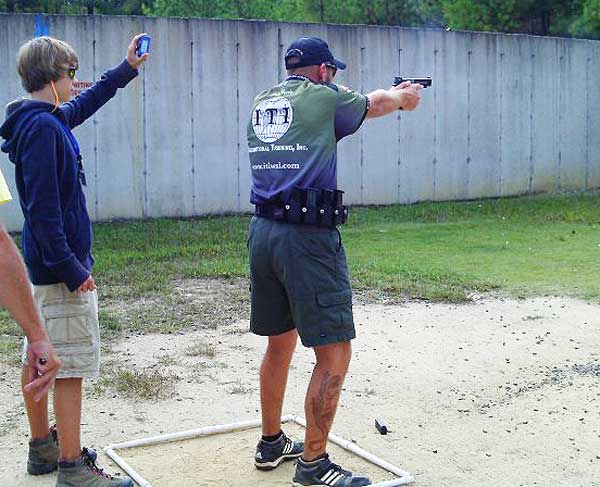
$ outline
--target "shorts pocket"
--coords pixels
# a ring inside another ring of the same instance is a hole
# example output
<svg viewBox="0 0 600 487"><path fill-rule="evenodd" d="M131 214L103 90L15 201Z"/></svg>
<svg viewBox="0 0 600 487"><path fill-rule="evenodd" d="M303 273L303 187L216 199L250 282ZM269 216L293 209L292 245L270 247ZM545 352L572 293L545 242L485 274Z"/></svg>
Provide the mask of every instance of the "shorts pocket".
<svg viewBox="0 0 600 487"><path fill-rule="evenodd" d="M48 334L63 363L61 370L68 371L77 371L87 369L97 361L98 350L91 328L91 304L87 299L69 298L44 303L41 310Z"/></svg>
<svg viewBox="0 0 600 487"><path fill-rule="evenodd" d="M321 259L330 260L335 257L339 249L339 238L336 230L319 228L316 229L299 227L295 236L295 249L298 255L306 254Z"/></svg>
<svg viewBox="0 0 600 487"><path fill-rule="evenodd" d="M352 309L352 293L350 289L333 292L319 293L316 300L319 308L318 314L322 317L322 322L330 326L343 328L353 324Z"/></svg>

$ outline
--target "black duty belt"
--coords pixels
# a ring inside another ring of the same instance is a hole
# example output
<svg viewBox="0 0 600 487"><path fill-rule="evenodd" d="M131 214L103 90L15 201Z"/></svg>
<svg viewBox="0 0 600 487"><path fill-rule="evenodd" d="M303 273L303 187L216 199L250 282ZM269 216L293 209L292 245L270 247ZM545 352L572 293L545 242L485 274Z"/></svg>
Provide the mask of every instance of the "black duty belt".
<svg viewBox="0 0 600 487"><path fill-rule="evenodd" d="M309 225L330 228L334 228L338 225L345 224L348 218L348 208L343 205L343 191L337 190L325 190L309 188L305 189L295 188L285 202L272 203L255 206L255 215L265 218L282 221L293 224Z"/></svg>

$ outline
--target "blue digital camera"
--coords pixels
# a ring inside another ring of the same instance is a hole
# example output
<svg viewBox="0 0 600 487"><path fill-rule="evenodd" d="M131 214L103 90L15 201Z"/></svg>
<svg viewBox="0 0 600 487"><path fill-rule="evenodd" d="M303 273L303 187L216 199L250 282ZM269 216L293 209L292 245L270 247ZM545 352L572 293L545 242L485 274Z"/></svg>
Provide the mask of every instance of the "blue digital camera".
<svg viewBox="0 0 600 487"><path fill-rule="evenodd" d="M137 56L140 57L144 54L149 53L150 49L151 37L148 35L143 35L138 39L137 46Z"/></svg>

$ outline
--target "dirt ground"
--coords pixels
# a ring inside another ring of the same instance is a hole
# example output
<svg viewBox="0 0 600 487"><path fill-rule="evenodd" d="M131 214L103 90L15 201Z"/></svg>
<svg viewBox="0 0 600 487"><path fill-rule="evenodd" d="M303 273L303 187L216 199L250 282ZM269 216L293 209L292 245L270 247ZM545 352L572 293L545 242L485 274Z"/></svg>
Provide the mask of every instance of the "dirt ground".
<svg viewBox="0 0 600 487"><path fill-rule="evenodd" d="M600 487L600 305L562 298L541 298L522 300L486 298L464 305L420 303L354 305L358 337L353 344L353 359L332 432L415 475L420 487L460 486L467 487L483 486ZM246 319L213 329L203 329L176 335L133 335L111 346L104 359L108 376L87 385L82 430L84 444L99 449L111 443L225 423L259 418L258 370L265 340L247 333ZM256 472L251 461L259 430L252 430L122 452L125 457L155 487L180 486L289 486L294 466L289 463L268 474ZM0 367L0 487L54 486L55 474L35 479L24 474L28 432L18 385L18 368L6 365ZM128 397L114 389L111 379L118 370L136 370L166 378L160 399ZM290 376L284 412L303 415L303 397L314 361L312 352L299 345ZM378 482L391 476L334 447L332 456L347 466L368 472ZM384 437L373 426L376 417L392 431ZM100 461L110 471L118 470L108 457L100 453ZM301 435L301 427L289 426L290 434Z"/></svg>

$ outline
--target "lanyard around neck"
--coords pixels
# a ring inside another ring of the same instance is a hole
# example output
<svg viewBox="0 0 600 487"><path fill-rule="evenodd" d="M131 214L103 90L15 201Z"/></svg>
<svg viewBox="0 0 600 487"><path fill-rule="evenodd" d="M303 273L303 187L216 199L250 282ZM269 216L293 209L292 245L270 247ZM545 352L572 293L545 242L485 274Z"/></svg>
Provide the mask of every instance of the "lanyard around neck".
<svg viewBox="0 0 600 487"><path fill-rule="evenodd" d="M70 130L61 119L57 116L56 118L57 120L60 124L65 134L69 140L75 152L78 159L82 158L81 157L81 154L79 145L75 137Z"/></svg>
<svg viewBox="0 0 600 487"><path fill-rule="evenodd" d="M76 155L77 163L77 168L78 176L80 181L83 186L87 186L87 181L85 176L84 167L79 145L75 137L71 131L59 117L56 117L58 122L59 122L63 131L69 140Z"/></svg>

